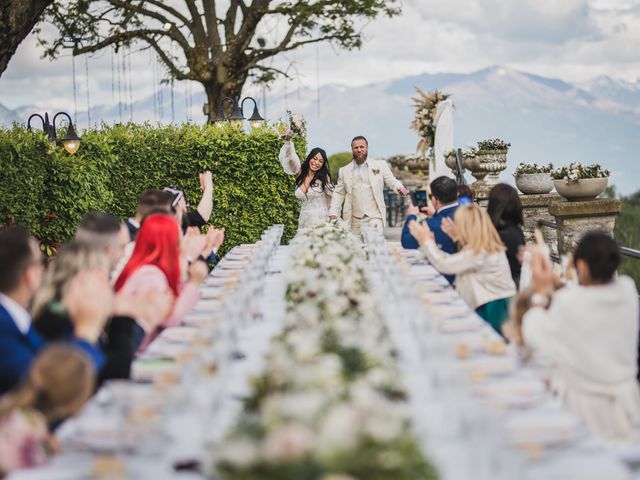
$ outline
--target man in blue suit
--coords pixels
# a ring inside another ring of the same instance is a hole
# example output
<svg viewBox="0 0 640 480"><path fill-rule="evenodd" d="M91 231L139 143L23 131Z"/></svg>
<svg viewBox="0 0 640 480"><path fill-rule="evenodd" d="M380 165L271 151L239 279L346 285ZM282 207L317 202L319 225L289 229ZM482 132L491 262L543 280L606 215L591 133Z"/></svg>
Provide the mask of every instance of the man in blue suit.
<svg viewBox="0 0 640 480"><path fill-rule="evenodd" d="M37 243L24 230L17 228L10 228L0 232L0 307L0 395L14 387L26 374L34 358L45 345L45 341L32 327L31 317L27 310L42 281L44 270L42 259ZM86 309L80 310L82 314L75 327L75 337L72 343L87 353L98 369L104 361L100 351L94 346L105 322L101 314L96 315L96 310ZM90 298L80 300L87 302L94 300Z"/></svg>
<svg viewBox="0 0 640 480"><path fill-rule="evenodd" d="M444 218L453 218L454 214L458 207L458 190L456 182L452 179L444 176L441 176L432 181L430 185L431 194L430 196L435 212L426 221L430 229L435 234L435 241L442 250L448 253L454 253L458 250L455 242L442 230L441 223ZM411 205L408 210L408 214L403 227L401 238L401 243L404 248L409 249L415 249L419 248L418 243L411 234L408 226L410 222L416 220L419 211L418 207ZM444 275L451 284L455 277L451 275Z"/></svg>

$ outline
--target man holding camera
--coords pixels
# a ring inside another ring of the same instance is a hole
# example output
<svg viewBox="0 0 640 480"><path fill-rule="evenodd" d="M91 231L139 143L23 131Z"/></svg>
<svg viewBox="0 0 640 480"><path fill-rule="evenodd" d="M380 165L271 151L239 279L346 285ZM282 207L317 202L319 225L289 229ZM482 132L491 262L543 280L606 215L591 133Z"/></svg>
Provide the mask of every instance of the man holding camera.
<svg viewBox="0 0 640 480"><path fill-rule="evenodd" d="M407 217L404 224L401 237L401 243L404 248L409 249L417 249L419 246L416 240L411 234L409 230L409 223L417 219L417 215L421 212L425 213L428 217L426 221L430 229L434 234L436 243L438 244L439 248L448 253L454 253L458 250L455 243L442 229L442 222L444 218L453 218L458 206L458 188L455 180L441 175L430 183L430 197L433 207L425 206L410 205L407 210ZM454 276L446 275L447 280L452 284Z"/></svg>

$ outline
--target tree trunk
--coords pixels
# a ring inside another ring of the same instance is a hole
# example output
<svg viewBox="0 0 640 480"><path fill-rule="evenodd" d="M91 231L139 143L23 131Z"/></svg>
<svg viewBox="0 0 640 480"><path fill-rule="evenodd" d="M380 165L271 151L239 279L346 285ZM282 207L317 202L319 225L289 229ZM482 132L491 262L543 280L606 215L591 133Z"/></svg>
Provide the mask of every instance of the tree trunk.
<svg viewBox="0 0 640 480"><path fill-rule="evenodd" d="M10 60L19 45L32 30L46 7L51 4L55 0L0 0L0 77L5 71Z"/></svg>
<svg viewBox="0 0 640 480"><path fill-rule="evenodd" d="M229 74L234 71L223 67L218 69L217 75L212 75L208 81L202 82L207 98L207 106L208 110L207 119L208 123L213 123L221 107L223 108L223 112L226 116L230 115L233 106L231 101L222 99L227 97L241 101L242 88L247 79L246 74L242 75L237 75Z"/></svg>

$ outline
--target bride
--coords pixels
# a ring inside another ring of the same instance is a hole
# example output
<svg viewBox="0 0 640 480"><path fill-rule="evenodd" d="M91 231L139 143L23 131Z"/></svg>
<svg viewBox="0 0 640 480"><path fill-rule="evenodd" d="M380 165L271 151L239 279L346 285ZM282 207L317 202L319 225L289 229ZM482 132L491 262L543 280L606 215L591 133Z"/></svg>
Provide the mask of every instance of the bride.
<svg viewBox="0 0 640 480"><path fill-rule="evenodd" d="M328 212L331 202L331 197L334 187L331 179L326 151L317 147L310 151L302 165L291 140L294 133L287 129L282 136L285 141L280 151L279 159L285 172L290 175L295 175L296 186L295 195L301 206L298 222L298 230L319 225L326 224L328 217Z"/></svg>

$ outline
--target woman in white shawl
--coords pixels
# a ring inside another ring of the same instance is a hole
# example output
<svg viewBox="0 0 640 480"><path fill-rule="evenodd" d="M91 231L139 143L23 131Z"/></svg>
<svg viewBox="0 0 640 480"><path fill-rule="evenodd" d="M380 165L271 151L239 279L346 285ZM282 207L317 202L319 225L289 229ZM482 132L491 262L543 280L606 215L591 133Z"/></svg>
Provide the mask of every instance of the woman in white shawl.
<svg viewBox="0 0 640 480"><path fill-rule="evenodd" d="M548 258L538 252L532 259L532 307L523 317L522 334L527 345L551 361L551 386L566 406L586 423L593 433L609 443L622 444L637 440L640 427L640 388L637 378L637 367L639 315L638 294L633 280L625 276L617 276L616 271L620 263L620 254L616 242L603 232L586 234L575 249L574 260L580 285L562 288L554 292L554 285L558 285Z"/></svg>

